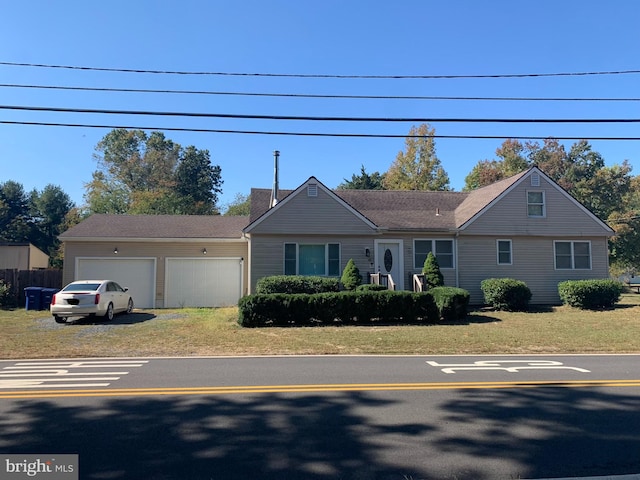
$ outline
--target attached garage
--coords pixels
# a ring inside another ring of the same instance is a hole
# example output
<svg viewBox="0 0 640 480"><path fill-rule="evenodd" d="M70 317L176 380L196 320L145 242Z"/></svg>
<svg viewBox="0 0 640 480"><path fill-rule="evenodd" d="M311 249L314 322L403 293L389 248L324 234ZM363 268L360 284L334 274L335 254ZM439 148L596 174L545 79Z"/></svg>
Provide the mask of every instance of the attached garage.
<svg viewBox="0 0 640 480"><path fill-rule="evenodd" d="M165 308L178 308L186 306L197 307L216 307L236 305L242 295L243 275L243 258L203 258L167 258L165 269Z"/></svg>
<svg viewBox="0 0 640 480"><path fill-rule="evenodd" d="M155 308L155 292L156 262L155 258L96 258L78 257L76 260L75 279L106 279L113 280L122 286L128 288L131 293L137 308Z"/></svg>
<svg viewBox="0 0 640 480"><path fill-rule="evenodd" d="M63 282L68 283L76 279L93 277L112 279L132 291L136 307L142 308L217 307L235 305L248 290L245 279L249 278L248 241L241 232L248 223L248 217L213 215L125 215L93 214L58 237L64 242L64 261Z"/></svg>

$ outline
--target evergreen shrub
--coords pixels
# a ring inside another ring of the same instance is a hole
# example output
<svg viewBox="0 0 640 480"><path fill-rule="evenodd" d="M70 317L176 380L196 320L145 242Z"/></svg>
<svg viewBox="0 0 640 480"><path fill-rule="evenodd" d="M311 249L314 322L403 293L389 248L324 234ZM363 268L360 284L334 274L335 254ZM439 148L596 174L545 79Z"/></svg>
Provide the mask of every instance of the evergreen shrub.
<svg viewBox="0 0 640 480"><path fill-rule="evenodd" d="M531 292L525 282L509 278L490 278L481 281L481 290L483 291L485 303L497 310L516 311L527 311L529 303L532 296Z"/></svg>
<svg viewBox="0 0 640 480"><path fill-rule="evenodd" d="M362 277L353 259L349 259L343 271L341 278L341 282L346 290L355 290L362 282Z"/></svg>
<svg viewBox="0 0 640 480"><path fill-rule="evenodd" d="M338 292L340 286L338 278L332 277L309 276L295 275L279 275L260 278L256 285L256 294L274 294L278 293L289 294L294 294L305 293L310 294L326 292Z"/></svg>
<svg viewBox="0 0 640 480"><path fill-rule="evenodd" d="M612 308L620 299L624 286L621 282L609 279L594 279L590 280L571 280L560 282L558 286L559 295L563 303L570 306L582 309L593 309Z"/></svg>
<svg viewBox="0 0 640 480"><path fill-rule="evenodd" d="M397 323L412 323L416 322L435 323L442 318L448 319L461 318L465 312L469 294L465 290L447 287L435 290L442 308L439 309L432 292L415 293L407 291L349 291L313 294L258 294L246 296L240 299L238 323L245 327L274 326L294 326L323 325L341 323L368 323L372 322Z"/></svg>

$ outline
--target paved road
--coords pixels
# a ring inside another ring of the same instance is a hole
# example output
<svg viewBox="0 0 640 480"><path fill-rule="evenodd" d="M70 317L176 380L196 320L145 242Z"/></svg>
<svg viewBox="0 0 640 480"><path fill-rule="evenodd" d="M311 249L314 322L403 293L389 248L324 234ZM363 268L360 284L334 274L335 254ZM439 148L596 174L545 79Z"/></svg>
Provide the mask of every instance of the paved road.
<svg viewBox="0 0 640 480"><path fill-rule="evenodd" d="M639 355L547 356L395 357L366 356L202 358L169 359L153 358L0 361L0 453L79 453L81 478L192 479L513 479L632 474L640 472L640 362Z"/></svg>

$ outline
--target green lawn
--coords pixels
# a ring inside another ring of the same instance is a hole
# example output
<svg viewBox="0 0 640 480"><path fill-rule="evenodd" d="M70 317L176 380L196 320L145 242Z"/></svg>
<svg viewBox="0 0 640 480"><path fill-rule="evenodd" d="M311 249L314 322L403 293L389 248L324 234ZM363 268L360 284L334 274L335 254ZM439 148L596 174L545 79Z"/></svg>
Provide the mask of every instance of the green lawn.
<svg viewBox="0 0 640 480"><path fill-rule="evenodd" d="M211 309L138 310L132 315L117 316L111 323L94 320L87 320L65 325L56 324L46 311L0 310L0 358L55 358L95 356L158 356L308 354L431 354L574 353L640 353L640 294L626 294L616 309L605 311L583 311L567 307L549 307L526 313L495 312L484 309L472 311L464 321L443 325L405 326L352 326L269 328L246 329L237 325L237 308Z"/></svg>

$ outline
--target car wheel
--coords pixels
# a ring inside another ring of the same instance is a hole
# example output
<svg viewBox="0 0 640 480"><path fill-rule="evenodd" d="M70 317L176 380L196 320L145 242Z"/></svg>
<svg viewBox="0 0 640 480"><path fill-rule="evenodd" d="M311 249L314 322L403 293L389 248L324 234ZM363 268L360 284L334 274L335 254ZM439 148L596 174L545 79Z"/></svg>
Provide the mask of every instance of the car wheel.
<svg viewBox="0 0 640 480"><path fill-rule="evenodd" d="M132 313L132 312L134 308L134 303L131 297L130 299L129 297L128 304L126 312L128 314Z"/></svg>
<svg viewBox="0 0 640 480"><path fill-rule="evenodd" d="M56 323L60 323L61 324L66 323L67 319L67 317L60 316L58 315L54 315L54 319Z"/></svg>
<svg viewBox="0 0 640 480"><path fill-rule="evenodd" d="M113 320L114 316L114 308L112 303L109 303L106 311L104 317L108 320L110 321Z"/></svg>

